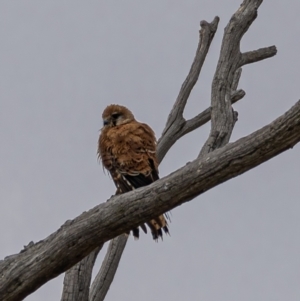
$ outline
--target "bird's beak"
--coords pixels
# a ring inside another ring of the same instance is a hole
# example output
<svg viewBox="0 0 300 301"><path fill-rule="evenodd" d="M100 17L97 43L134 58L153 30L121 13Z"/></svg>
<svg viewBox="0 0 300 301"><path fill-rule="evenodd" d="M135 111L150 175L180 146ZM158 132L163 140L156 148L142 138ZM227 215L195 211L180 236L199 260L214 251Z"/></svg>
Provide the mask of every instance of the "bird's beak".
<svg viewBox="0 0 300 301"><path fill-rule="evenodd" d="M103 125L105 126L109 124L109 121L106 119L103 120Z"/></svg>

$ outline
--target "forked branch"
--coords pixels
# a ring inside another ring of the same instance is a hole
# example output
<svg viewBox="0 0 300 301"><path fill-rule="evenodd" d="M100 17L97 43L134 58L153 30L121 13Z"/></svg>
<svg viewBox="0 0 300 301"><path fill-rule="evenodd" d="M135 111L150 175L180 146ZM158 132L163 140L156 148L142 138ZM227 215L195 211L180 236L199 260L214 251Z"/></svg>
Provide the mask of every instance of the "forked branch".
<svg viewBox="0 0 300 301"><path fill-rule="evenodd" d="M246 63L251 63L276 55L276 49L274 46L247 53L241 54L240 49L241 39L257 16L257 10L263 0L245 0L240 7L232 17L225 29L218 63L212 84L211 97L211 122L212 122L210 135L199 153L200 157L215 149L223 146L228 143L234 126L237 119L237 114L232 108L232 103L233 93L236 89L238 85L239 75L236 74L239 67Z"/></svg>
<svg viewBox="0 0 300 301"><path fill-rule="evenodd" d="M212 87L212 106L189 120L184 119L183 114L187 101L192 90L197 81L210 46L218 26L219 18L217 17L210 23L203 21L200 24L201 28L199 42L195 57L188 75L181 88L178 96L170 113L164 130L158 144L157 155L160 162L169 150L181 137L198 128L210 120L212 108L217 122L213 122L211 133L200 154L202 156L211 151L228 143L238 114L232 110L231 105L244 97L245 93L243 90L237 90L238 84L241 74L241 66L274 56L277 49L273 46L241 54L239 46L242 37L256 17L256 11L262 1L244 1L239 10L234 14L225 30L218 67L217 67ZM93 284L93 288L98 287L100 290L93 289L90 295L90 300L97 301L103 301L112 281L125 246L123 241L128 238L121 237L117 237L110 244L101 268ZM110 277L103 276L103 271L110 270ZM113 257L114 263L110 262ZM223 86L225 90L219 88ZM120 246L117 248L112 246Z"/></svg>
<svg viewBox="0 0 300 301"><path fill-rule="evenodd" d="M160 162L178 139L201 126L212 119L212 126L210 134L199 155L198 159L188 164L167 177L158 181L150 186L122 195L113 197L110 202L102 204L66 223L57 231L39 243L31 244L18 254L13 255L0 262L0 300L21 300L46 282L72 267L66 274L62 301L72 300L99 301L104 299L116 271L127 240L126 235L120 235L141 223L192 199L204 192L266 161L291 147L300 141L300 101L286 113L270 124L252 134L233 143L228 144L237 116L232 107L233 103L243 98L246 93L242 90L237 90L242 66L274 56L277 51L275 46L242 53L240 51L240 43L243 36L257 16L257 10L263 0L245 0L225 28L219 60L212 84L211 107L189 120L184 119L183 114L190 94L197 81L210 46L218 26L219 18L217 17L210 23L201 21L200 39L194 60L188 75L181 88L158 143L157 155ZM89 293L90 280L93 265L102 244L112 238L106 257Z"/></svg>
<svg viewBox="0 0 300 301"><path fill-rule="evenodd" d="M168 151L177 140L184 135L181 130L186 124L186 120L184 119L183 114L187 101L191 92L197 81L210 46L213 39L218 26L219 21L219 17L215 17L213 21L209 23L205 21L201 21L200 24L201 28L200 33L200 37L195 57L187 77L183 83L179 92L178 96L168 117L166 125L158 142L161 146L158 155L159 161L163 161L162 160Z"/></svg>

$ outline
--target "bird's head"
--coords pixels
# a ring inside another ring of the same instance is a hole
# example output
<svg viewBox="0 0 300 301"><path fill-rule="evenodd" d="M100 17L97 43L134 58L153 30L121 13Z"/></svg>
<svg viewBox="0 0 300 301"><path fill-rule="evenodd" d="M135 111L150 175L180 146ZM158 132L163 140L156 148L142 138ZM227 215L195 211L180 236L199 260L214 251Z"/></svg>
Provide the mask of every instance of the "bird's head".
<svg viewBox="0 0 300 301"><path fill-rule="evenodd" d="M103 112L102 116L103 120L103 126L106 127L111 127L121 125L130 122L134 120L134 116L130 110L125 107L120 105L113 104L108 106L107 106Z"/></svg>

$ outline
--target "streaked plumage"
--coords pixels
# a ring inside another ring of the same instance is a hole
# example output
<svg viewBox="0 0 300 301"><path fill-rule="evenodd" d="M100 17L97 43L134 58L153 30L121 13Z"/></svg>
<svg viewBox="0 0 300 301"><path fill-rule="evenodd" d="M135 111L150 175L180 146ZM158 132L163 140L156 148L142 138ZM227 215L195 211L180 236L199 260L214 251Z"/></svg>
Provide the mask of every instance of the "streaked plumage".
<svg viewBox="0 0 300 301"><path fill-rule="evenodd" d="M103 165L110 173L117 188L117 193L125 193L140 187L148 185L159 179L158 172L158 164L156 156L156 142L155 135L152 129L146 124L136 121L131 111L124 106L116 105L109 105L104 111L102 115L104 125L101 131L98 143L98 153ZM166 218L162 215L152 220L147 222L147 224L151 230L153 239L162 238L162 228L165 233L169 233ZM131 230L135 238L139 238L139 228ZM144 232L147 232L145 225L140 225Z"/></svg>

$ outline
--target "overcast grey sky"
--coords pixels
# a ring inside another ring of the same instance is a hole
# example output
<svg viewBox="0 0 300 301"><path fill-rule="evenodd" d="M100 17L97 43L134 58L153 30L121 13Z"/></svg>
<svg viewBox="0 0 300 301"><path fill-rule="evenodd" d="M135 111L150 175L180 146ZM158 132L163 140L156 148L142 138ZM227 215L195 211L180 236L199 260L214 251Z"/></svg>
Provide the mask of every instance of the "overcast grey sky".
<svg viewBox="0 0 300 301"><path fill-rule="evenodd" d="M242 0L128 1L0 1L0 142L0 238L1 242L0 257L19 252L24 245L44 238L66 221L106 200L114 193L114 185L96 160L96 147L101 121L102 110L111 102L128 106L138 119L151 125L159 138L170 109L192 62L198 41L199 20L211 21L216 14L221 20L198 84L191 96L186 111L189 118L209 106L211 80L216 66L223 30L232 14L237 10ZM142 235L138 242L130 238L114 282L105 300L178 300L233 301L300 300L300 201L300 149L299 145L253 170L218 187L174 210L170 230L172 236L159 243L154 243L150 236ZM291 107L300 98L300 44L299 1L268 0L264 2L259 11L259 16L243 40L241 50L246 51L276 44L279 53L273 58L244 68L240 86L248 95L234 107L240 114L231 141L244 136L270 122ZM160 175L164 176L196 157L209 132L209 124L182 139L174 146L160 166ZM59 276L28 297L27 301L47 301L60 300L63 277ZM105 253L103 250L95 267L99 267Z"/></svg>

